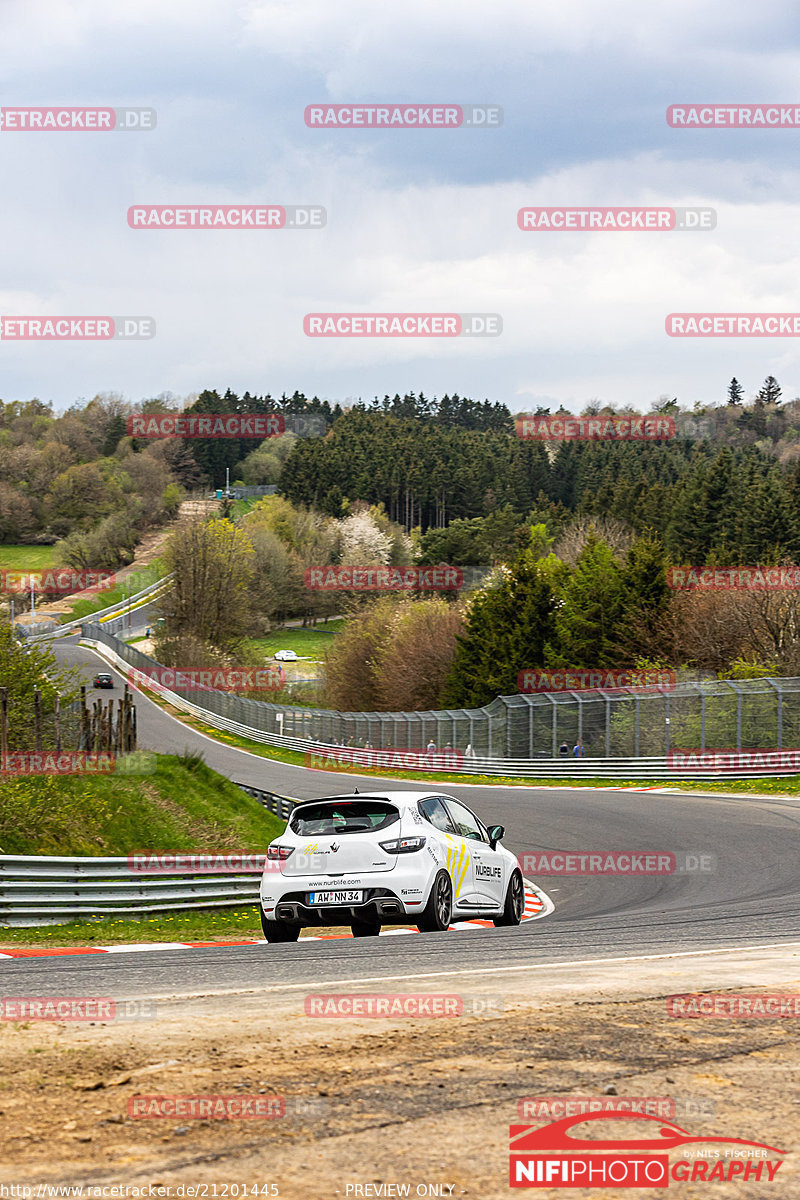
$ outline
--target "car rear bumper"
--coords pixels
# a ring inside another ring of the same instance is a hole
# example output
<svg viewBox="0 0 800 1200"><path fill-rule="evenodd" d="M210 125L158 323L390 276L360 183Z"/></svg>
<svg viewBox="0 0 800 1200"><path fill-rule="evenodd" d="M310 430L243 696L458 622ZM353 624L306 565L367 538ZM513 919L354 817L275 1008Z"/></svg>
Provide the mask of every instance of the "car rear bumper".
<svg viewBox="0 0 800 1200"><path fill-rule="evenodd" d="M328 905L319 907L307 905L304 894L291 893L276 903L274 914L264 913L269 920L270 915L278 920L299 922L304 925L336 925L349 924L354 920L376 918L385 923L407 920L408 914L402 900L387 889L366 889L366 898L362 903L348 906Z"/></svg>
<svg viewBox="0 0 800 1200"><path fill-rule="evenodd" d="M403 897L396 891L385 886L385 877L378 882L377 878L372 886L364 879L347 886L360 888L364 899L358 904L317 906L308 903L308 886L296 886L300 881L291 880L292 886L281 892L272 887L266 895L262 890L261 906L266 919L298 922L307 926L332 925L347 925L356 920L378 920L385 924L415 921L424 907L424 897L421 893L412 897Z"/></svg>

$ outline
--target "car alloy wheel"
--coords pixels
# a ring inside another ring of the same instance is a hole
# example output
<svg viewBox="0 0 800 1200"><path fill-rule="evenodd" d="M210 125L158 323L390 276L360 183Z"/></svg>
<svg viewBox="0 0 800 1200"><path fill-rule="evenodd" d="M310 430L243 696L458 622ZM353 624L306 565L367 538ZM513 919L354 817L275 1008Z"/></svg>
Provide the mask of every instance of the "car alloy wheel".
<svg viewBox="0 0 800 1200"><path fill-rule="evenodd" d="M523 880L519 871L515 870L510 878L506 894L502 917L494 918L493 922L496 927L507 926L517 926L521 922L525 901Z"/></svg>
<svg viewBox="0 0 800 1200"><path fill-rule="evenodd" d="M418 923L418 927L421 932L429 932L444 931L448 929L452 919L452 884L449 874L444 870L440 870L434 880L426 907Z"/></svg>

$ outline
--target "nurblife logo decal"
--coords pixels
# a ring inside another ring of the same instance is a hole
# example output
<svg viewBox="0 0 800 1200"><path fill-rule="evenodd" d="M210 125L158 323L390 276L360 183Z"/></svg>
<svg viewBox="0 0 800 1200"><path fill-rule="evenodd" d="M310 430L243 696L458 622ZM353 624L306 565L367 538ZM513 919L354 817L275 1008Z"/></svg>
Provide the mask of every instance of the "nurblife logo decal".
<svg viewBox="0 0 800 1200"><path fill-rule="evenodd" d="M767 1156L787 1153L768 1144L721 1136L697 1137L669 1121L622 1109L566 1117L542 1127L527 1125L510 1125L510 1186L542 1188L665 1188L673 1182L726 1182L739 1179L766 1183L773 1182L783 1162ZM596 1122L637 1122L628 1137L605 1138L587 1137L570 1133L573 1126L586 1124L591 1131ZM678 1152L671 1162L670 1151Z"/></svg>

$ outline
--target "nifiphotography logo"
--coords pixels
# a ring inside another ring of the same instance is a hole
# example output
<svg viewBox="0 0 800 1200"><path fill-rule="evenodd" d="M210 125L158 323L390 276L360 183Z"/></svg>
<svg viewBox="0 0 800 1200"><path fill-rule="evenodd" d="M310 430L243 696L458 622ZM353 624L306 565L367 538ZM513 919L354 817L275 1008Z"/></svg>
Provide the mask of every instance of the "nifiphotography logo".
<svg viewBox="0 0 800 1200"><path fill-rule="evenodd" d="M699 1137L661 1118L621 1109L566 1117L542 1127L510 1125L510 1186L549 1188L667 1188L671 1182L729 1182L739 1179L764 1183L773 1182L784 1160L767 1157L787 1152L763 1143L714 1135ZM628 1137L600 1138L572 1134L572 1126L585 1124L600 1131L605 1127L596 1122L636 1122Z"/></svg>

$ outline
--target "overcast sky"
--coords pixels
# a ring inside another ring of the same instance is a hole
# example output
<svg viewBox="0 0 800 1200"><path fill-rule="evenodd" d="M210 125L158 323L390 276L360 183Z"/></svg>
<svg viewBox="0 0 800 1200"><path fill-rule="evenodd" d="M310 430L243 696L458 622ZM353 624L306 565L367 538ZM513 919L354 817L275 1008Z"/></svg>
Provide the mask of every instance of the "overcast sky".
<svg viewBox="0 0 800 1200"><path fill-rule="evenodd" d="M101 391L120 391L133 402L167 391L183 395L211 387L278 393L297 389L339 402L410 390L440 395L446 391L503 402L515 411L562 403L575 412L592 399L646 409L666 393L686 405L722 401L732 374L753 394L768 373L777 376L787 398L800 393L799 339L669 339L663 323L669 311L800 312L798 216L800 129L671 129L664 112L673 102L800 102L798 8L788 0L656 0L558 0L433 0L246 0L0 0L2 106L102 105L156 108L157 129L138 133L1 131L0 315L150 315L158 326L155 339L128 343L1 342L0 398L51 400L59 409ZM302 330L306 312L499 312L503 334L493 339L309 339ZM521 232L515 216L526 205L707 205L717 210L713 232ZM486 103L503 106L503 127L490 129L310 129L303 123L306 105L325 102ZM328 217L324 230L129 229L126 214L131 204L322 204Z"/></svg>

